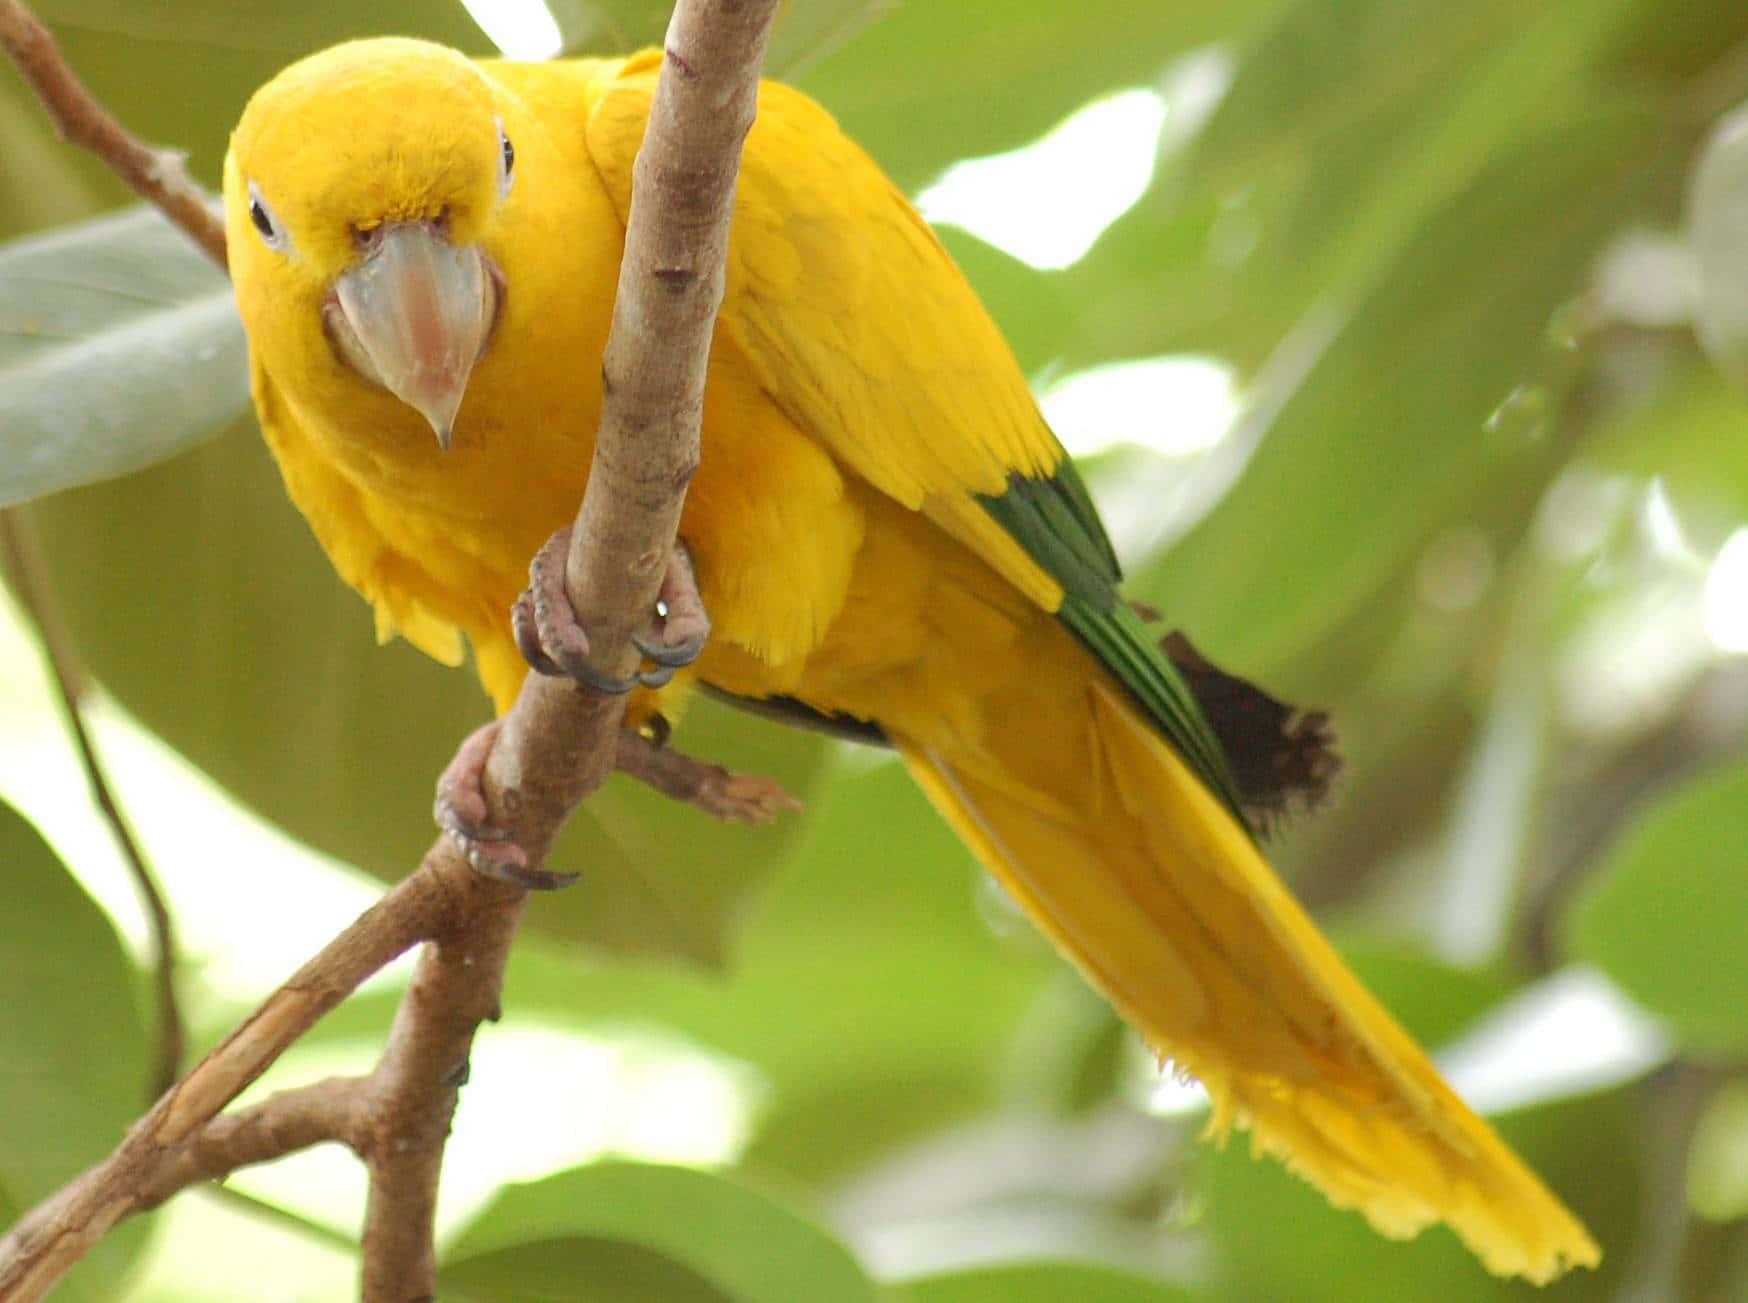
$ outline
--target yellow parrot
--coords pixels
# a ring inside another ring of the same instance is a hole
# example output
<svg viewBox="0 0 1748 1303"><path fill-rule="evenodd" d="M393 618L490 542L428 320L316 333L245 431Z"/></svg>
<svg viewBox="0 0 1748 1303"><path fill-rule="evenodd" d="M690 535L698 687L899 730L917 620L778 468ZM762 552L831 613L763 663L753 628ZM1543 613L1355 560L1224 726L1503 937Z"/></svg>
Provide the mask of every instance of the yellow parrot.
<svg viewBox="0 0 1748 1303"><path fill-rule="evenodd" d="M672 716L689 681L774 712L888 741L985 867L1151 1045L1205 1085L1217 1132L1247 1126L1254 1142L1391 1237L1446 1221L1492 1271L1543 1281L1600 1257L1585 1229L1449 1088L1404 1031L1360 985L1264 862L1243 822L1233 770L1190 685L1205 667L1173 664L1118 592L1118 566L1088 497L994 325L923 219L822 109L796 91L766 82L740 170L724 300L713 338L699 467L684 508L673 597L701 596L711 637L670 687L637 687L629 717ZM382 39L345 44L292 65L254 95L234 133L224 169L228 248L261 424L292 495L343 578L374 604L381 636L398 633L443 662L459 663L466 639L500 712L540 652L510 621L532 557L581 502L601 407L600 368L623 246L633 165L651 103L660 53L545 63L478 62L422 41ZM698 650L696 624L647 644L658 662L680 662Z"/></svg>

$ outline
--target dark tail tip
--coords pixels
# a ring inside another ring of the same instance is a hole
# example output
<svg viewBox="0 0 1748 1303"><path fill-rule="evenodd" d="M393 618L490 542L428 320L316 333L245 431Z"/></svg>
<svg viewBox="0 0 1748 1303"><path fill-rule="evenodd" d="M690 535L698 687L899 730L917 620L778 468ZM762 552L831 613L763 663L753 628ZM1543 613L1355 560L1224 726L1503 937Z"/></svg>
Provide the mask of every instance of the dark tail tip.
<svg viewBox="0 0 1748 1303"><path fill-rule="evenodd" d="M1314 809L1325 801L1342 764L1326 712L1301 710L1278 701L1244 679L1229 675L1205 659L1180 631L1163 638L1160 646L1187 681L1224 750L1252 829L1259 835L1268 835L1293 808Z"/></svg>

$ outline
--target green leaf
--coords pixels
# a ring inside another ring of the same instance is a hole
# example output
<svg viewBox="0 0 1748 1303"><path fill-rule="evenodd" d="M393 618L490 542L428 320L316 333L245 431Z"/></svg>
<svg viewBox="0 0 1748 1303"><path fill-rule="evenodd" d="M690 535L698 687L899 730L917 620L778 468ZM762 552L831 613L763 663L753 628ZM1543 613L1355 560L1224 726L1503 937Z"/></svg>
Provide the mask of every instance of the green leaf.
<svg viewBox="0 0 1748 1303"><path fill-rule="evenodd" d="M145 7L127 0L39 0L33 7L48 24L104 32L141 41L201 43L223 49L312 51L340 41L394 31L451 44L473 53L485 50L484 37L458 0L383 0L364 11L348 5L320 4L287 7L267 0L159 0Z"/></svg>
<svg viewBox="0 0 1748 1303"><path fill-rule="evenodd" d="M1138 4L1133 0L1094 0L1074 7L1047 0L966 0L955 4L903 4L849 42L803 68L795 83L821 100L905 191L913 191L953 161L1015 148L1040 136L1085 102L1121 87L1152 83L1175 53L1243 32L1267 0L1211 5Z"/></svg>
<svg viewBox="0 0 1748 1303"><path fill-rule="evenodd" d="M579 938L600 949L624 955L671 955L711 969L725 966L750 903L807 832L806 813L787 813L760 828L726 823L616 775L575 814L554 849L554 865L581 868L585 881L539 902L529 913L532 923L547 934ZM734 771L776 777L790 794L806 801L825 770L832 744L822 737L771 723L702 698L694 700L676 731L676 745Z"/></svg>
<svg viewBox="0 0 1748 1303"><path fill-rule="evenodd" d="M807 4L788 0L780 5L771 34L763 76L787 81L816 59L841 46L862 29L890 12L880 0L816 0ZM661 42L674 7L668 0L549 0L547 7L558 25L564 56L597 56L628 52Z"/></svg>
<svg viewBox="0 0 1748 1303"><path fill-rule="evenodd" d="M1306 0L1285 7L1261 37L1237 47L1236 72L1207 125L1161 167L1149 192L1066 277L1087 326L1086 343L1134 355L1191 349L1219 353L1249 370L1269 356L1314 303L1345 300L1374 282L1407 237L1492 162L1521 146L1527 134L1560 126L1595 100L1596 69L1636 0L1565 0L1528 7L1505 0L1484 0L1457 8L1428 0Z"/></svg>
<svg viewBox="0 0 1748 1303"><path fill-rule="evenodd" d="M1748 384L1748 104L1723 116L1713 128L1696 161L1689 189L1688 218L1698 275L1699 297L1696 325L1698 336L1718 368L1741 384Z"/></svg>
<svg viewBox="0 0 1748 1303"><path fill-rule="evenodd" d="M1672 0L1652 0L1637 5L1631 22L1620 32L1607 72L1611 82L1643 82L1648 78L1660 78L1677 85L1691 78L1725 72L1718 80L1729 85L1729 72L1739 44L1748 38L1748 9L1734 5L1694 5Z"/></svg>
<svg viewBox="0 0 1748 1303"><path fill-rule="evenodd" d="M0 156L7 160L0 172L0 238L10 238L20 233L79 218L98 207L98 191L80 171L80 154L56 137L32 92L20 79L10 78L0 83Z"/></svg>
<svg viewBox="0 0 1748 1303"><path fill-rule="evenodd" d="M1063 1303L1069 1299L1077 1303L1189 1303L1200 1295L1165 1282L1112 1267L1087 1263L1029 1263L976 1268L907 1282L910 1303Z"/></svg>
<svg viewBox="0 0 1748 1303"><path fill-rule="evenodd" d="M665 1254L623 1241L590 1236L576 1236L527 1242L470 1257L442 1271L445 1296L463 1300L515 1299L518 1303L671 1303L733 1303L733 1298L702 1276Z"/></svg>
<svg viewBox="0 0 1748 1303"><path fill-rule="evenodd" d="M0 914L0 1146L0 1222L10 1223L108 1153L149 1102L148 1040L135 973L107 916L89 899L33 828L8 806L0 802L0 863L4 863L9 903ZM94 1301L115 1298L115 1283L143 1247L148 1226L136 1218L107 1233L55 1296Z"/></svg>
<svg viewBox="0 0 1748 1303"><path fill-rule="evenodd" d="M138 208L0 247L0 507L158 462L205 439L246 408L248 401L246 344L227 280L181 233L151 207Z"/></svg>
<svg viewBox="0 0 1748 1303"><path fill-rule="evenodd" d="M1037 270L954 226L941 226L936 233L999 327L1010 348L1028 375L1036 372L1064 351L1066 341L1072 338L1077 326L1073 304L1061 293L1060 278Z"/></svg>
<svg viewBox="0 0 1748 1303"><path fill-rule="evenodd" d="M542 1007L549 1016L608 1028L634 1018L656 1022L752 1065L771 1090L745 1160L750 1168L804 1181L834 1178L885 1149L969 1114L998 1097L1005 1051L1044 981L1064 968L1023 922L1018 943L993 936L979 869L895 761L838 777L806 814L808 836L747 925L732 968L723 977L577 965L523 947L512 959L504 996L510 1008Z"/></svg>
<svg viewBox="0 0 1748 1303"><path fill-rule="evenodd" d="M1748 1081L1739 1078L1722 1084L1705 1104L1694 1129L1689 1148L1686 1177L1687 1204L1698 1215L1711 1221L1728 1221L1748 1216Z"/></svg>
<svg viewBox="0 0 1748 1303"><path fill-rule="evenodd" d="M536 1271L536 1252L554 1269L561 1259L574 1291L565 1298L624 1299L622 1271L632 1262L645 1279L695 1282L680 1298L755 1303L874 1300L875 1286L843 1244L765 1195L727 1178L691 1169L605 1161L570 1170L538 1182L507 1187L455 1241L445 1256L444 1271L477 1286L502 1285ZM486 1276L487 1266L507 1273L503 1278ZM529 1256L494 1256L520 1248Z"/></svg>
<svg viewBox="0 0 1748 1303"><path fill-rule="evenodd" d="M45 0L34 7L53 32L71 66L100 103L142 140L187 152L192 171L209 186L217 186L230 131L252 92L293 60L342 40L391 33L432 39L475 55L493 53L489 43L458 0L386 0L368 5L280 4L265 0L154 0L147 5L128 0ZM103 186L114 204L127 192L110 177Z"/></svg>
<svg viewBox="0 0 1748 1303"><path fill-rule="evenodd" d="M1748 520L1748 457L1741 456L1744 416L1743 394L1693 354L1684 354L1650 400L1632 408L1592 440L1586 457L1604 471L1621 471L1647 480L1659 476L1684 525L1703 539L1723 523Z"/></svg>
<svg viewBox="0 0 1748 1303"><path fill-rule="evenodd" d="M1742 945L1742 923L1748 913L1748 764L1740 763L1677 786L1636 814L1573 903L1565 920L1565 948L1572 957L1599 966L1633 998L1666 1021L1686 1048L1699 1054L1739 1055L1748 1050L1748 949Z"/></svg>
<svg viewBox="0 0 1748 1303"><path fill-rule="evenodd" d="M1642 201L1654 125L1643 113L1609 112L1533 141L1498 162L1418 232L1343 322L1280 407L1238 482L1215 510L1134 585L1215 659L1262 680L1341 628L1378 591L1394 585L1436 532L1492 510L1506 482L1517 496L1549 476L1560 462L1543 435L1553 399L1543 373L1556 362L1548 341L1550 319L1572 295L1601 244Z"/></svg>
<svg viewBox="0 0 1748 1303"><path fill-rule="evenodd" d="M1342 957L1366 986L1422 1045L1435 1047L1456 1037L1474 1021L1511 994L1512 983L1498 972L1454 965L1435 958L1421 946L1400 938L1337 934Z"/></svg>
<svg viewBox="0 0 1748 1303"><path fill-rule="evenodd" d="M339 581L287 497L252 422L169 463L33 504L50 568L82 652L105 686L138 718L251 808L305 842L391 882L409 873L435 834L430 815L433 783L459 741L491 712L473 674L442 668L400 641L378 648L369 608ZM758 829L722 824L615 776L574 818L552 859L585 872L580 885L536 902L529 923L549 935L618 951L664 954L707 965L719 963L746 901L805 827L793 816ZM804 798L825 750L825 742L700 701L679 732L679 744L724 764L772 774Z"/></svg>

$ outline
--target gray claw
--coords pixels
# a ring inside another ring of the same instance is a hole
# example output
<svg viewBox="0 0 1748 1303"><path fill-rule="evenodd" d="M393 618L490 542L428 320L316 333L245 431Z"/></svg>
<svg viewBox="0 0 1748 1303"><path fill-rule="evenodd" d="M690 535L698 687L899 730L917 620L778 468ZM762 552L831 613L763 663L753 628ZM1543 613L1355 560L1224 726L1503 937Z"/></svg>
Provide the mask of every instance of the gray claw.
<svg viewBox="0 0 1748 1303"><path fill-rule="evenodd" d="M548 677L569 677L604 694L623 695L639 684L656 689L670 682L676 669L693 663L703 650L710 622L699 598L689 552L678 542L663 581L655 620L650 631L632 634L631 640L641 656L656 668L640 671L624 680L602 674L588 663L590 648L587 633L577 624L564 587L564 560L569 544L569 528L556 531L531 561L529 587L519 596L511 610L512 629L520 652L534 671ZM660 635L671 631L679 637L669 642Z"/></svg>
<svg viewBox="0 0 1748 1303"><path fill-rule="evenodd" d="M706 640L701 635L673 645L657 641L643 634L633 633L630 639L633 644L644 657L659 666L673 669L686 666L694 662L702 652Z"/></svg>

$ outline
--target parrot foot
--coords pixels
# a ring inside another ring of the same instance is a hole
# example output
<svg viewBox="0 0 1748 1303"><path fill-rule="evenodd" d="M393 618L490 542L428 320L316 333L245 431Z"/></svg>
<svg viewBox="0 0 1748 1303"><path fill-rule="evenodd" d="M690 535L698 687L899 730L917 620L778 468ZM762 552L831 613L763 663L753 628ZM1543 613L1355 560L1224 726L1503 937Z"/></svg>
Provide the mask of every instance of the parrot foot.
<svg viewBox="0 0 1748 1303"><path fill-rule="evenodd" d="M631 634L631 642L657 669L639 677L647 686L660 686L671 678L674 670L694 662L701 653L710 632L711 623L697 587L695 572L688 548L677 538L659 589L651 636L638 633Z"/></svg>
<svg viewBox="0 0 1748 1303"><path fill-rule="evenodd" d="M773 778L738 773L665 747L665 727L657 737L640 730L624 730L619 737L616 768L674 799L687 802L721 820L756 826L768 823L786 810L799 810L802 805Z"/></svg>
<svg viewBox="0 0 1748 1303"><path fill-rule="evenodd" d="M462 744L438 780L433 818L474 870L483 876L532 890L554 890L574 883L580 875L555 873L529 866L526 852L507 831L491 825L482 782L485 764L498 733L500 721L492 721L474 731Z"/></svg>
<svg viewBox="0 0 1748 1303"><path fill-rule="evenodd" d="M530 584L518 598L511 612L514 637L525 659L536 672L553 677L570 677L605 694L620 695L640 684L654 688L668 683L677 668L692 663L702 651L711 625L697 589L694 568L684 544L677 541L663 577L650 630L630 636L634 645L656 668L638 671L632 678L619 679L601 674L586 662L591 647L587 634L576 621L564 584L565 559L569 549L570 527L558 529L530 562Z"/></svg>

